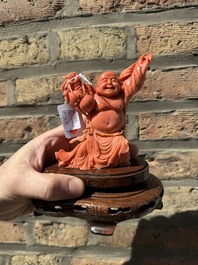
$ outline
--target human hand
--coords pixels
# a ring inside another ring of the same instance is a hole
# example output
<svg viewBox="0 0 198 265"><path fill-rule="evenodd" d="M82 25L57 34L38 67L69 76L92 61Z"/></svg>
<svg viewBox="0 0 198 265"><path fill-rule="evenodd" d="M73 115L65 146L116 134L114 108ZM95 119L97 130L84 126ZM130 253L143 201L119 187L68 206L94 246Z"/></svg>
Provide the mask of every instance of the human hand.
<svg viewBox="0 0 198 265"><path fill-rule="evenodd" d="M69 143L64 134L62 126L60 126L52 130L48 131L32 140L20 149L0 167L0 220L8 221L29 213L33 212L34 208L31 198L35 198L49 201L69 199L78 197L82 195L84 191L84 183L79 179L68 175L49 173L41 173L46 166L56 162L54 153L61 148L69 151Z"/></svg>

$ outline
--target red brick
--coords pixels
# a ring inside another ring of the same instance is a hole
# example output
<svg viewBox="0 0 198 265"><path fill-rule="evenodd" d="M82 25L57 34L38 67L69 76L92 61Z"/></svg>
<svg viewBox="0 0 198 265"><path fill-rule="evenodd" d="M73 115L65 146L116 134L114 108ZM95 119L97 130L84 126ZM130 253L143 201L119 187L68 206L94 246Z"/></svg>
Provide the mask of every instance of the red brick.
<svg viewBox="0 0 198 265"><path fill-rule="evenodd" d="M0 24L9 23L15 23L26 20L37 20L55 16L57 12L58 11L64 7L64 0L54 0L50 1L46 0L39 1L39 0L32 1L24 0L16 0L12 1L1 1L0 4L1 15L0 20Z"/></svg>
<svg viewBox="0 0 198 265"><path fill-rule="evenodd" d="M195 99L198 98L198 78L197 80L198 73L198 69L189 68L187 69L167 71L165 72L159 70L152 72L147 72L147 77L142 90L133 97L134 100L154 100L158 99L169 100Z"/></svg>
<svg viewBox="0 0 198 265"><path fill-rule="evenodd" d="M167 222L170 225L170 221L164 217L160 218L166 220L165 224L160 226L159 224L155 227L152 226L152 222L144 227L141 224L140 229L131 222L133 221L123 222L116 226L115 231L113 235L109 237L101 237L100 244L110 246L128 247L132 246L140 248L143 248L151 246L154 247L159 247L173 250L174 249L196 249L198 244L197 232L195 234L195 227L178 227L174 225L171 226L167 226ZM153 219L153 223L156 221Z"/></svg>
<svg viewBox="0 0 198 265"><path fill-rule="evenodd" d="M7 82L0 82L0 107L2 107L7 106L8 102L7 97L7 93L8 87Z"/></svg>
<svg viewBox="0 0 198 265"><path fill-rule="evenodd" d="M188 68L186 69L177 69L170 71L165 71L157 70L152 72L150 71L147 72L146 79L143 87L134 97L133 95L133 100L139 101L139 100L143 101L154 100L173 100L194 99L198 99L198 81L197 77L198 73L198 68ZM99 76L103 72L97 72L91 71L93 72L84 72L87 78L95 85ZM116 72L117 76L121 72Z"/></svg>
<svg viewBox="0 0 198 265"><path fill-rule="evenodd" d="M196 112L191 112L180 111L172 113L145 113L139 114L139 125L140 139L144 140L153 139L181 139L196 138L198 135L197 127L198 113Z"/></svg>
<svg viewBox="0 0 198 265"><path fill-rule="evenodd" d="M21 224L17 224L9 222L0 222L0 242L3 243L24 243L25 241L25 233L22 225Z"/></svg>
<svg viewBox="0 0 198 265"><path fill-rule="evenodd" d="M23 139L28 140L50 129L47 120L43 117L30 117L28 118L8 118L0 119L0 129L1 127L0 134L0 139L5 141L12 140L19 140Z"/></svg>
<svg viewBox="0 0 198 265"><path fill-rule="evenodd" d="M135 238L133 243L132 246L136 248L146 248L150 247L152 248L156 247L168 250L168 249L172 250L187 249L195 249L197 248L198 240L196 234L194 231L195 227L191 228L183 227L179 227L172 225L172 227L168 226L165 222L165 217L164 219L164 225L159 226L159 224L155 226L148 226L144 227L140 226L139 231L137 234L137 240L135 236ZM141 227L141 232L140 230Z"/></svg>
<svg viewBox="0 0 198 265"><path fill-rule="evenodd" d="M137 225L136 225L131 222L120 222L116 227L113 235L111 236L106 237L102 236L99 239L100 244L110 246L129 247L131 246L135 236L137 228ZM127 234L126 232L127 230Z"/></svg>

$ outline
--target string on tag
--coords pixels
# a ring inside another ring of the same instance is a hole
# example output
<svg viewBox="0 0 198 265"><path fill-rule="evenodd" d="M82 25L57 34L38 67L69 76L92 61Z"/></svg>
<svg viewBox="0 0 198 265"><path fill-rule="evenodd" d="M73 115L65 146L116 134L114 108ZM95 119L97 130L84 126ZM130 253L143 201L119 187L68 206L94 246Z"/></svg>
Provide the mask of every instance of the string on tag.
<svg viewBox="0 0 198 265"><path fill-rule="evenodd" d="M79 73L80 78L82 79L89 84L92 85L92 83L81 73Z"/></svg>

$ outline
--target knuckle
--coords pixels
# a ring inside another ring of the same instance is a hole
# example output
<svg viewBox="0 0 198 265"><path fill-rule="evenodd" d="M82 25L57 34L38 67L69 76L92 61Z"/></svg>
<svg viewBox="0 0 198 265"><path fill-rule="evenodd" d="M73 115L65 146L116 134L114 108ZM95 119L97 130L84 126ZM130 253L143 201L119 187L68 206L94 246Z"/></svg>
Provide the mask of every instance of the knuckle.
<svg viewBox="0 0 198 265"><path fill-rule="evenodd" d="M57 189L57 182L55 177L53 176L49 176L49 178L46 178L45 185L44 183L43 190L43 196L45 200L53 200Z"/></svg>

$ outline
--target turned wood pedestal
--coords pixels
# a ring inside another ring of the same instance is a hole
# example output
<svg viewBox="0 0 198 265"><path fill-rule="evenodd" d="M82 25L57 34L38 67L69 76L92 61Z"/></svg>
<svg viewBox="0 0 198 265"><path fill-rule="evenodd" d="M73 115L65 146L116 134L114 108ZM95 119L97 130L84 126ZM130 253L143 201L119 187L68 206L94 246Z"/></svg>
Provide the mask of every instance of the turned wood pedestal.
<svg viewBox="0 0 198 265"><path fill-rule="evenodd" d="M89 222L91 232L104 235L112 235L117 223L129 219L138 218L147 214L156 209L161 209L162 205L163 187L160 180L149 172L149 167L146 161L145 161L139 157L131 158L131 166L99 169L83 170L70 168L58 167L57 164L51 166L45 169L45 173L57 173L71 175L75 176L83 180L86 186L85 191L82 197L76 199L59 201L46 201L33 199L33 202L35 206L35 215L43 215L59 217L73 216L87 220Z"/></svg>

